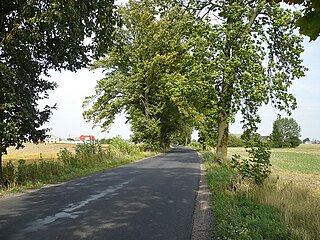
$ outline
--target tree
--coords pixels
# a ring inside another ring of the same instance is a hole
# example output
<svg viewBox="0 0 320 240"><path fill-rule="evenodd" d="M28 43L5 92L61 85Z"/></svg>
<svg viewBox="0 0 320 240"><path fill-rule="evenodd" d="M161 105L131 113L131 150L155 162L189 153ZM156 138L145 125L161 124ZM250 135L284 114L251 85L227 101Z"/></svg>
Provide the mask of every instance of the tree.
<svg viewBox="0 0 320 240"><path fill-rule="evenodd" d="M292 94L287 93L293 80L304 76L306 68L302 66L300 55L304 49L301 44L302 38L294 35L294 27L295 15L291 11L280 8L279 4L267 5L266 1L221 0L217 1L198 1L194 8L201 9L200 14L209 27L209 34L201 35L210 43L204 52L209 60L203 72L208 71L214 77L203 80L213 84L216 93L211 95L211 106L216 109L215 118L217 123L216 127L217 137L217 154L226 158L229 128L229 124L233 121L235 114L240 111L243 117L243 127L246 135L250 137L251 133L256 131L257 125L260 121L258 110L262 104L272 103L275 108L289 112L296 107L296 101Z"/></svg>
<svg viewBox="0 0 320 240"><path fill-rule="evenodd" d="M299 141L300 133L301 129L297 122L292 118L281 118L280 116L274 121L273 125L272 138L272 143L273 147L280 148L287 147L292 148L296 147L300 145L300 139Z"/></svg>
<svg viewBox="0 0 320 240"><path fill-rule="evenodd" d="M302 141L305 145L306 142L310 142L310 140L307 136L307 138L306 138Z"/></svg>
<svg viewBox="0 0 320 240"><path fill-rule="evenodd" d="M119 8L119 14L123 25L116 27L113 48L106 53L106 57L94 63L93 68L101 67L106 69L106 77L98 81L95 94L87 98L84 104L85 110L83 116L88 121L92 121L94 125L98 125L107 130L117 114L125 110L128 120L132 126L133 135L132 140L137 143L144 143L147 148L165 148L169 146L170 140L174 133L181 132L182 128L187 130L194 112L188 103L191 99L197 96L188 95L188 79L185 75L186 70L189 65L190 53L188 49L187 39L192 21L192 17L184 13L182 8L178 5L170 5L173 1L163 1L158 3L154 1L130 1L127 5Z"/></svg>
<svg viewBox="0 0 320 240"><path fill-rule="evenodd" d="M115 22L114 1L104 0L82 1L69 0L65 1L58 0L38 1L15 1L3 0L0 4L0 185L2 185L2 173L1 169L2 157L9 146L22 147L24 142L29 141L37 143L44 138L46 129L41 129L42 124L48 120L53 107L46 106L42 109L38 109L38 101L48 97L48 91L55 89L56 85L42 77L47 76L50 69L59 70L65 69L73 71L85 66L89 63L92 57L97 57L108 47ZM84 41L89 37L91 41Z"/></svg>
<svg viewBox="0 0 320 240"><path fill-rule="evenodd" d="M242 137L235 136L237 135L229 134L228 143L228 147L244 147L244 141L240 138Z"/></svg>
<svg viewBox="0 0 320 240"><path fill-rule="evenodd" d="M297 19L296 24L300 29L300 33L305 35L309 37L311 41L315 40L319 37L320 33L320 1L318 0L276 0L276 2L284 1L285 2L289 4L298 4L302 6L303 8L302 13L303 11L303 15ZM273 0L269 0L270 3Z"/></svg>

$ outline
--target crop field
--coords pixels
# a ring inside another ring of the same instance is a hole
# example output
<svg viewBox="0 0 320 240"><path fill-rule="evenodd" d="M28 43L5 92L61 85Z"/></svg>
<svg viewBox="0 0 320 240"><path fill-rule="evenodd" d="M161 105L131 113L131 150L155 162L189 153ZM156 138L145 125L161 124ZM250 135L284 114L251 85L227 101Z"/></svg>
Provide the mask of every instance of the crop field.
<svg viewBox="0 0 320 240"><path fill-rule="evenodd" d="M28 162L35 162L41 160L41 159L46 160L53 160L57 159L57 155L60 151L61 149L66 148L70 151L74 153L74 148L77 144L65 144L59 143L53 144L55 143L46 144L42 143L37 145L35 144L30 143L26 143L24 148L18 150L13 147L8 148L7 150L8 154L3 156L4 164L8 161L12 161L14 163L21 159L25 160Z"/></svg>
<svg viewBox="0 0 320 240"><path fill-rule="evenodd" d="M296 148L280 148L271 150L272 154L271 153L272 174L285 182L291 182L304 188L308 188L314 193L320 196L320 144L303 144ZM244 148L229 148L228 154L230 158L233 154L239 154L245 156L246 153Z"/></svg>

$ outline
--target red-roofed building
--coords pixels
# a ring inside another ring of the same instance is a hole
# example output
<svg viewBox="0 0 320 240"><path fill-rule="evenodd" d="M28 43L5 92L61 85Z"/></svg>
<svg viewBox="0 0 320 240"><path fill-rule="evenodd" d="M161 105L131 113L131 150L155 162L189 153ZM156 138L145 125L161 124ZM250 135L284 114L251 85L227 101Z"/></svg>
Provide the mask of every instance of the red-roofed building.
<svg viewBox="0 0 320 240"><path fill-rule="evenodd" d="M95 139L96 138L92 135L81 135L79 139L82 141L94 141Z"/></svg>

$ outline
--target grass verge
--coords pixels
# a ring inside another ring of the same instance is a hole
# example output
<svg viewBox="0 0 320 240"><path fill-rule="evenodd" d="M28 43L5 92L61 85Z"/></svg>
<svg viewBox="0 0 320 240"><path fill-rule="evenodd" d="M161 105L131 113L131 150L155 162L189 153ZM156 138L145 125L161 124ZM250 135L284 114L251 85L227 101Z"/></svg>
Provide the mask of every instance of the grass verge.
<svg viewBox="0 0 320 240"><path fill-rule="evenodd" d="M215 215L216 225L216 233L217 239L236 239L240 240L259 239L293 239L289 231L281 221L281 216L280 211L275 208L254 202L249 198L247 197L245 192L235 191L236 173L226 165L220 165L210 162L206 162L208 183L213 193L213 210Z"/></svg>
<svg viewBox="0 0 320 240"><path fill-rule="evenodd" d="M111 143L107 149L102 149L100 145L96 144L82 144L76 146L74 153L66 149L62 149L59 154L59 159L56 161L51 161L43 160L27 164L25 160L19 160L16 165L9 161L3 168L3 173L5 188L0 190L0 196L10 192L17 192L28 189L38 188L46 184L73 179L77 177L83 176L124 165L156 154L156 153L140 151L142 150L137 146L120 139L115 139L115 141Z"/></svg>
<svg viewBox="0 0 320 240"><path fill-rule="evenodd" d="M217 239L272 239L320 239L320 212L318 199L313 196L306 190L292 184L285 183L275 178L268 179L262 186L258 186L251 182L246 181L240 178L237 173L226 164L217 164L213 162L213 154L210 152L204 152L203 156L206 162L207 176L209 186L213 193L213 209L216 219Z"/></svg>

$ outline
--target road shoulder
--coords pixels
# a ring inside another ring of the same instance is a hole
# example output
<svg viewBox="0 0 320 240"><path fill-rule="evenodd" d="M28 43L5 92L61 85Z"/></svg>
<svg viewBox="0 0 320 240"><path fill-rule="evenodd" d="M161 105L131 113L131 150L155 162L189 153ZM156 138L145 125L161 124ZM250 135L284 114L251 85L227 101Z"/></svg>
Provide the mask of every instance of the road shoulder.
<svg viewBox="0 0 320 240"><path fill-rule="evenodd" d="M205 172L205 165L202 157L200 153L198 153L200 160L200 171L199 188L197 192L195 209L193 221L192 240L211 240L215 239L214 235L215 231L214 217L211 206L211 193L208 186L206 177Z"/></svg>

